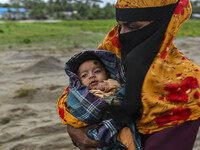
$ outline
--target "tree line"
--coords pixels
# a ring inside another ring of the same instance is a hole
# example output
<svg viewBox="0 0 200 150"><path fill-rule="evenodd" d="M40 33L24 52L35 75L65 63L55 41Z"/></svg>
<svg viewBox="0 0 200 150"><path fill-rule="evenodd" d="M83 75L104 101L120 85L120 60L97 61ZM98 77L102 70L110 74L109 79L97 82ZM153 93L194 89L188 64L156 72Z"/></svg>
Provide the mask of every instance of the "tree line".
<svg viewBox="0 0 200 150"><path fill-rule="evenodd" d="M19 8L23 7L24 8L30 12L30 18L35 19L45 19L49 18L64 19L75 19L79 20L84 19L113 19L115 15L115 9L114 4L107 3L104 7L99 7L102 2L102 0L49 0L46 2L43 0L10 0L9 3L5 4L0 3L0 7L6 7L11 8L11 7L15 8Z"/></svg>
<svg viewBox="0 0 200 150"><path fill-rule="evenodd" d="M107 3L104 7L99 7L102 2L102 0L49 0L46 2L43 0L11 0L6 4L1 4L0 2L0 7L5 7L12 8L10 7L18 8L22 7L28 10L30 13L29 17L32 19L45 19L49 18L62 19L74 19L78 20L85 19L113 19L115 15L115 9L114 4ZM193 13L197 13L200 14L200 4L199 0L193 0L191 2L193 9Z"/></svg>
<svg viewBox="0 0 200 150"><path fill-rule="evenodd" d="M193 0L195 1L191 1L193 12L194 13L200 14L200 1L198 0Z"/></svg>

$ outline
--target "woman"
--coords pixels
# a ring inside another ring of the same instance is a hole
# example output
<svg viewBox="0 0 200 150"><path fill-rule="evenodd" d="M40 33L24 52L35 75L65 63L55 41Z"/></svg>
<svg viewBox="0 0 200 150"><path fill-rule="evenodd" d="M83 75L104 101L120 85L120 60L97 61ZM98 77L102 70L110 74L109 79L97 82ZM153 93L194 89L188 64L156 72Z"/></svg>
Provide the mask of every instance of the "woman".
<svg viewBox="0 0 200 150"><path fill-rule="evenodd" d="M98 49L110 50L121 57L125 67L127 84L126 83L125 104L119 107L113 106L108 109L115 119L123 123L127 123L136 121L138 130L141 134L143 145L145 150L167 150L171 149L182 150L191 150L193 146L200 123L200 91L199 87L200 81L200 68L181 53L177 49L173 43L173 41L182 24L189 19L191 12L191 6L189 0L140 0L118 0L116 7L116 18L119 24L110 31ZM69 134L73 140L80 149L93 149L102 145L90 139L83 133L87 131L87 128L76 130L69 126L68 127ZM84 136L84 141L80 142L82 138ZM78 138L76 134L79 134Z"/></svg>

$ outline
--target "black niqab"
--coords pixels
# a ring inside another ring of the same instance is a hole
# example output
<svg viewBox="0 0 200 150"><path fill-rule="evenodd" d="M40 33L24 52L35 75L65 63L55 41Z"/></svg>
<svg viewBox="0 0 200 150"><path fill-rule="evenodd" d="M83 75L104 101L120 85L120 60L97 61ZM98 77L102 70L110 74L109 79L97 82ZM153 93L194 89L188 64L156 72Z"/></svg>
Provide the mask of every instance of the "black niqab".
<svg viewBox="0 0 200 150"><path fill-rule="evenodd" d="M108 108L108 110L112 116L112 117L122 123L129 123L133 122L138 118L140 110L141 110L142 106L141 98L141 94L143 82L148 71L155 57L159 50L159 48L165 33L171 17L175 8L178 3L161 7L149 8L140 8L132 9L134 13L130 14L131 8L125 9L116 8L116 19L120 21L137 21L141 21L141 16L146 21L150 19L154 22L141 29L127 33L123 34L119 34L119 40L121 43L121 48L122 60L124 65L126 77L125 95L124 102L121 106L115 106L113 105ZM150 14L151 10L155 13L150 16L152 17L148 17ZM166 9L170 10L166 14ZM131 16L127 20L127 16ZM133 20L129 19L133 16ZM156 9L157 13L153 10Z"/></svg>

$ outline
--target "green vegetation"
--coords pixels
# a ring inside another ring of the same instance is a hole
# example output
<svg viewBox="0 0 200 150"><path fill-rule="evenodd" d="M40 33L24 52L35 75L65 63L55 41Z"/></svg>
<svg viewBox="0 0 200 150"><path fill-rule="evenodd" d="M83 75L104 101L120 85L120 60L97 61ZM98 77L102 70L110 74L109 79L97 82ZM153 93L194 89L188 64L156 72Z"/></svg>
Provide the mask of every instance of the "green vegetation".
<svg viewBox="0 0 200 150"><path fill-rule="evenodd" d="M115 14L115 9L114 4L107 3L103 8L99 5L104 1L100 0L44 0L9 0L9 4L1 4L1 1L0 3L0 7L18 8L22 7L28 10L30 14L28 19L46 19L50 18L59 19L73 20L90 19L90 20L95 19L110 19L114 18ZM66 16L66 12L71 13L67 15Z"/></svg>
<svg viewBox="0 0 200 150"><path fill-rule="evenodd" d="M57 23L18 23L13 21L9 21L3 24L0 24L0 50L6 50L10 49L15 50L26 49L24 50L31 49L53 50L64 50L79 49L79 48L83 49L96 48L100 43L112 27L117 24L115 20L96 20L90 21L87 20L83 21L64 21ZM200 36L200 32L199 28L200 20L190 20L185 23L179 32L178 36L179 38L191 36L194 37Z"/></svg>
<svg viewBox="0 0 200 150"><path fill-rule="evenodd" d="M198 13L199 15L200 11L200 4L199 0L195 0L191 1L193 11L191 12L195 13Z"/></svg>
<svg viewBox="0 0 200 150"><path fill-rule="evenodd" d="M53 49L62 50L70 49L85 48L96 48L100 43L103 39L108 31L116 24L115 20L95 20L91 21L65 21L57 23L18 23L13 21L9 21L4 24L0 24L0 28L3 32L0 35L0 49L4 50L13 49L11 50L19 49L22 47L26 49L45 49L49 50Z"/></svg>
<svg viewBox="0 0 200 150"><path fill-rule="evenodd" d="M21 88L16 91L16 96L14 97L19 98L20 98L28 96L29 94L34 92L35 90L36 89L28 88Z"/></svg>
<svg viewBox="0 0 200 150"><path fill-rule="evenodd" d="M183 25L180 30L177 37L181 38L184 37L195 37L200 36L200 25L199 27L200 23L200 20L190 20L188 21L184 24Z"/></svg>

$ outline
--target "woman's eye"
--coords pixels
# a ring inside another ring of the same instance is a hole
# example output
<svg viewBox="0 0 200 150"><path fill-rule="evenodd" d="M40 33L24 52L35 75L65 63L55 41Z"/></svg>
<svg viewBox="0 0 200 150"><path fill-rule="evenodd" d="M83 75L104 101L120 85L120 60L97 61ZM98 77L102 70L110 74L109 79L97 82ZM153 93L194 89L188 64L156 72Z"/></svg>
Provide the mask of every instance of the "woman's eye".
<svg viewBox="0 0 200 150"><path fill-rule="evenodd" d="M141 28L142 27L136 26L131 25L127 27L132 30L137 30Z"/></svg>
<svg viewBox="0 0 200 150"><path fill-rule="evenodd" d="M136 28L133 26L128 26L128 28L134 30Z"/></svg>

